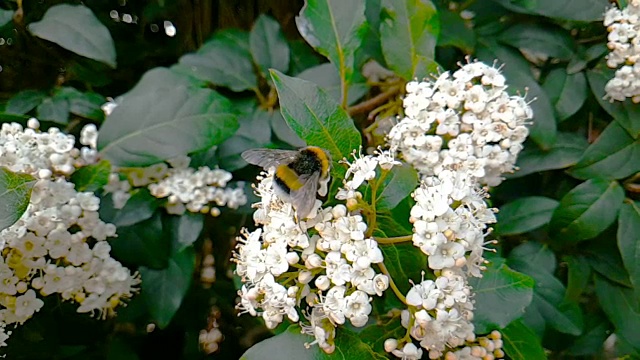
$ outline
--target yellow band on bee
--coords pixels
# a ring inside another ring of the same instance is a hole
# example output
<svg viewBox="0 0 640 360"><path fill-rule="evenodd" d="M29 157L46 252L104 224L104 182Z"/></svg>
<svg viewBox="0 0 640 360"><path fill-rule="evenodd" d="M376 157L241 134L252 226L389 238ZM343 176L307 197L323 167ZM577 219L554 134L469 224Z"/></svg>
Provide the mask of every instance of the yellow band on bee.
<svg viewBox="0 0 640 360"><path fill-rule="evenodd" d="M329 165L329 160L324 150L318 147L312 146L307 147L308 150L313 152L321 162L321 177L323 177L328 173L330 164Z"/></svg>
<svg viewBox="0 0 640 360"><path fill-rule="evenodd" d="M297 174L290 168L286 165L279 165L276 170L276 175L289 189L294 191L298 190L302 187L302 183L300 182Z"/></svg>

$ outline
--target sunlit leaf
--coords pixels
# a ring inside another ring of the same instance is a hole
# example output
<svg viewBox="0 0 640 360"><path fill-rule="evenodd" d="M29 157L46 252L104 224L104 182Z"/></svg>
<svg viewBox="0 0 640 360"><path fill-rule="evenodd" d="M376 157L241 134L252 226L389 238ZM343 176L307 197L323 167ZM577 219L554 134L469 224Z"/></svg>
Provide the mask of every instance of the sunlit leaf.
<svg viewBox="0 0 640 360"><path fill-rule="evenodd" d="M36 181L31 175L14 173L3 167L0 167L0 231L14 224L22 215L26 210L29 204L32 188Z"/></svg>

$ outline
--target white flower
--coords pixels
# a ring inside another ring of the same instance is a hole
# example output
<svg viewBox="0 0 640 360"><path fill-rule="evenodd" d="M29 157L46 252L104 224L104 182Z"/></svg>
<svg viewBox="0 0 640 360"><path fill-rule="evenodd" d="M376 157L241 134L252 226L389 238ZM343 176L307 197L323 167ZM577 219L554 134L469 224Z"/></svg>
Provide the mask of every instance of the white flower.
<svg viewBox="0 0 640 360"><path fill-rule="evenodd" d="M364 291L356 290L345 298L345 307L344 314L350 321L353 325L357 327L361 327L365 325L368 320L368 316L370 313L372 308L370 304L370 298Z"/></svg>
<svg viewBox="0 0 640 360"><path fill-rule="evenodd" d="M447 242L447 243L440 245L436 251L428 257L429 267L432 269L441 269L455 266L454 265L456 260L463 257L465 253L465 249L462 245L455 242Z"/></svg>
<svg viewBox="0 0 640 360"><path fill-rule="evenodd" d="M31 317L34 313L39 311L43 307L44 303L41 299L37 298L34 290L30 289L22 295L17 297L15 303L15 311L14 309L15 316L20 320L17 322L23 323L27 319Z"/></svg>
<svg viewBox="0 0 640 360"><path fill-rule="evenodd" d="M410 343L405 344L401 350L397 349L392 351L393 355L403 360L421 360L423 353L422 349L420 349L413 344L414 343L408 342Z"/></svg>

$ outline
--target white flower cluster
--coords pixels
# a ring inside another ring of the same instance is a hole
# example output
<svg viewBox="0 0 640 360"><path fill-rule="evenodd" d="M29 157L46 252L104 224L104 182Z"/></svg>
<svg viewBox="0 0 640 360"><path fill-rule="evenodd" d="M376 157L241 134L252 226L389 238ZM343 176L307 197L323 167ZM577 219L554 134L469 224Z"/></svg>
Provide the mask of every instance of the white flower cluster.
<svg viewBox="0 0 640 360"><path fill-rule="evenodd" d="M128 180L121 180L118 173L112 173L106 186L105 191L112 194L115 208L123 208L130 197L131 187L138 187L147 186L151 194L158 198L167 198L166 208L168 213L181 215L186 211L208 213L217 217L221 211L216 207L210 207L212 203L218 206L225 206L235 209L245 204L247 199L241 184L234 188L225 187L232 177L231 173L221 169L211 169L207 167L201 167L197 170L189 167L190 158L185 156L157 164L143 168L122 169L126 174Z"/></svg>
<svg viewBox="0 0 640 360"><path fill-rule="evenodd" d="M501 332L495 331L485 337L481 337L471 342L467 341L465 346L455 350L448 350L443 353L436 351L429 351L429 359L459 360L491 360L503 358L505 355L502 349L503 343L501 337ZM398 347L398 340L394 339L387 339L384 344L385 350L404 360L421 360L423 355L423 350L411 342L407 343L400 349Z"/></svg>
<svg viewBox="0 0 640 360"><path fill-rule="evenodd" d="M528 135L528 130L525 125L533 116L531 108L522 96L509 96L506 91L505 79L498 69L479 62L471 62L464 65L452 74L445 72L434 81L410 82L406 85L406 96L403 101L405 117L388 133L388 140L392 151L400 152L404 160L411 164L424 176L436 175L443 170L465 170L477 178L480 183L496 187L502 180L501 174L512 171L518 154L523 148L522 144Z"/></svg>
<svg viewBox="0 0 640 360"><path fill-rule="evenodd" d="M637 63L640 56L640 36L638 36L640 29L640 0L631 0L624 9L619 9L615 6L610 8L605 14L604 23L609 33L607 46L611 51L607 57L607 66L611 68L617 68L614 78L608 81L605 87L605 97L613 101L623 101L627 98L631 98L634 103L640 102L640 64Z"/></svg>
<svg viewBox="0 0 640 360"><path fill-rule="evenodd" d="M72 174L75 165L89 161L81 156L75 147L74 138L53 128L44 133L37 131L38 123L34 118L28 122L31 128L23 129L19 124L4 124L0 136L0 165L17 172L35 175L39 178L33 187L29 204L24 214L16 223L0 232L0 309L0 346L6 345L5 341L10 333L7 329L8 325L22 324L43 307L42 297L58 293L62 299L79 303L77 311L81 313L97 313L103 318L112 313L122 300L130 298L140 280L117 261L110 257L110 247L105 238L115 236L116 230L114 225L105 223L99 219L98 212L100 201L92 192L77 192L72 184L61 175ZM92 130L82 130L86 134Z"/></svg>
<svg viewBox="0 0 640 360"><path fill-rule="evenodd" d="M389 285L388 276L375 272L373 265L383 262L382 253L374 239L366 235L368 227L360 214L352 213L342 204L321 209L321 201L317 200L310 216L305 220L296 221L292 205L283 201L275 195L272 184L274 168L260 178L256 193L261 199L254 214L254 221L261 227L251 233L244 233L239 242L235 256L237 274L241 276L245 284L239 293L241 299L238 308L254 316L261 315L269 328L275 328L286 316L292 321L298 321L301 301L305 300L312 310L308 318L312 324L303 326L304 332L315 337L315 341L306 345L317 344L327 353L333 352L336 327L348 321L354 326L363 327L369 319L371 296L381 296ZM338 199L355 199L359 185L375 176L376 166L391 167L395 162L388 152L383 156L368 156L357 158L348 170L345 188L341 190Z"/></svg>

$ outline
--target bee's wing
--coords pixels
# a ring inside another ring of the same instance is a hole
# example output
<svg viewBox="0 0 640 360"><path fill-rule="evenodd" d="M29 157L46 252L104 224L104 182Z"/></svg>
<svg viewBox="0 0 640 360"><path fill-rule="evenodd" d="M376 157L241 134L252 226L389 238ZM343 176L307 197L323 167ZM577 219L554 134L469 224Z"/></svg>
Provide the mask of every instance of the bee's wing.
<svg viewBox="0 0 640 360"><path fill-rule="evenodd" d="M241 156L244 160L251 164L259 166L265 169L284 163L289 163L295 159L299 151L291 150L283 150L269 149L263 148L265 149L252 149L244 151Z"/></svg>
<svg viewBox="0 0 640 360"><path fill-rule="evenodd" d="M291 193L291 202L295 208L299 219L303 219L307 217L311 211L317 198L316 194L319 180L320 172L316 172L307 176L300 176L300 180L303 185L299 190Z"/></svg>

